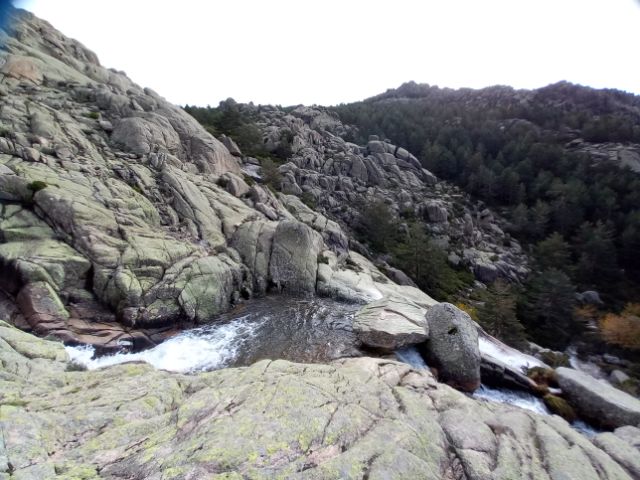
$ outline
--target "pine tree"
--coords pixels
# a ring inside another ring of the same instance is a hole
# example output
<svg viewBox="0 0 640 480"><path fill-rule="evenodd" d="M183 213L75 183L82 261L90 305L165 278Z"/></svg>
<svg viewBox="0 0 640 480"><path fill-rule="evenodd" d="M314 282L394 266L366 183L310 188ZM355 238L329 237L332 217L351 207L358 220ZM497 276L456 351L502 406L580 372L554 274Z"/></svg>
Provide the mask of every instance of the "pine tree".
<svg viewBox="0 0 640 480"><path fill-rule="evenodd" d="M396 240L395 239L398 227L395 217L388 206L382 200L377 200L365 206L361 211L360 228L364 240L375 250L381 253L387 253Z"/></svg>
<svg viewBox="0 0 640 480"><path fill-rule="evenodd" d="M479 322L490 334L515 347L521 347L526 340L524 328L516 316L516 297L508 283L501 279L499 279L492 283L484 294L484 305L478 309L478 314Z"/></svg>
<svg viewBox="0 0 640 480"><path fill-rule="evenodd" d="M576 291L568 276L563 272L554 268L550 268L533 276L526 286L526 292L518 307L518 314L523 321L528 331L541 343L552 348L562 349L566 347L573 336L579 333L581 327L573 318L573 310L576 302L575 295Z"/></svg>
<svg viewBox="0 0 640 480"><path fill-rule="evenodd" d="M568 274L570 273L571 259L571 255L570 246L559 233L555 232L545 239L537 243L534 250L536 268L541 271L552 268L556 268Z"/></svg>

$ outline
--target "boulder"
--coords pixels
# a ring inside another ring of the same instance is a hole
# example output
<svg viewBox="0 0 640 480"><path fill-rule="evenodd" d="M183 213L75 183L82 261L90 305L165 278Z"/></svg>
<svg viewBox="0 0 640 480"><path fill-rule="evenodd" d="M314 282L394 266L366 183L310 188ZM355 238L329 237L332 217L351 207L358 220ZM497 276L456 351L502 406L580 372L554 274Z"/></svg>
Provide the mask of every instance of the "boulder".
<svg viewBox="0 0 640 480"><path fill-rule="evenodd" d="M630 379L629 375L620 370L614 370L610 373L609 377L610 381L614 384L619 385L625 382Z"/></svg>
<svg viewBox="0 0 640 480"><path fill-rule="evenodd" d="M584 304L591 305L600 306L605 305L597 291L588 290L590 291L585 291L581 293L577 293L576 296L577 301Z"/></svg>
<svg viewBox="0 0 640 480"><path fill-rule="evenodd" d="M478 332L476 326L467 313L448 303L440 303L430 308L426 315L429 334L429 339L426 343L426 349L430 364L437 368L439 379L462 390L472 392L480 386L480 370L481 360L478 342Z"/></svg>
<svg viewBox="0 0 640 480"><path fill-rule="evenodd" d="M242 153L240 149L233 139L225 135L221 135L221 140L224 146L228 149L230 154L236 157L242 157Z"/></svg>
<svg viewBox="0 0 640 480"><path fill-rule="evenodd" d="M247 184L242 178L235 174L230 172L227 172L220 177L220 183L225 187L226 191L230 193L236 197L242 197L248 194L250 190L250 188Z"/></svg>
<svg viewBox="0 0 640 480"><path fill-rule="evenodd" d="M401 270L397 269L393 267L387 266L384 270L387 276L393 281L399 285L404 286L418 287L413 280Z"/></svg>
<svg viewBox="0 0 640 480"><path fill-rule="evenodd" d="M243 262L249 269L253 278L253 289L254 293L261 295L265 294L268 288L269 266L271 255L272 244L277 224L272 222L255 221L245 223L238 228L232 239L231 244L234 249L239 252Z"/></svg>
<svg viewBox="0 0 640 480"><path fill-rule="evenodd" d="M359 339L364 345L386 351L393 351L406 346L424 342L428 337L428 327L425 319L426 309L405 299L389 297L385 297L377 301L372 302L362 308L356 313L353 323L353 329L357 334Z"/></svg>
<svg viewBox="0 0 640 480"><path fill-rule="evenodd" d="M429 222L438 223L442 223L447 222L448 216L447 211L445 207L441 202L437 201L427 201L424 206L427 218Z"/></svg>
<svg viewBox="0 0 640 480"><path fill-rule="evenodd" d="M436 176L431 172L423 168L421 171L422 173L422 179L424 183L430 186L432 186L436 185L437 181L438 181Z"/></svg>
<svg viewBox="0 0 640 480"><path fill-rule="evenodd" d="M111 140L115 143L140 156L150 153L153 149L158 148L170 153L175 154L179 152L181 147L179 135L173 128L170 122L165 118L156 114L151 114L147 118L137 117L131 117L122 119L116 124L111 136Z"/></svg>
<svg viewBox="0 0 640 480"><path fill-rule="evenodd" d="M386 153L386 150L385 143L381 141L377 140L370 140L367 145L368 152L371 154L382 154Z"/></svg>
<svg viewBox="0 0 640 480"><path fill-rule="evenodd" d="M184 313L190 319L200 323L211 320L215 316L228 310L238 297L237 293L240 289L242 281L242 274L240 266L234 262L226 254L201 258L195 261L181 271L174 282L174 286L181 291L178 302Z"/></svg>
<svg viewBox="0 0 640 480"><path fill-rule="evenodd" d="M287 220L279 223L275 231L273 239L271 258L269 267L270 279L278 291L285 291L290 293L315 292L318 261L318 256L322 248L322 237L308 226L298 221Z"/></svg>
<svg viewBox="0 0 640 480"><path fill-rule="evenodd" d="M640 400L626 393L615 388L603 381L594 378L587 374L570 368L561 367L556 370L559 385L564 394L581 415L607 428L615 428L627 425L640 425Z"/></svg>
<svg viewBox="0 0 640 480"><path fill-rule="evenodd" d="M472 265L474 274L477 279L486 284L490 284L497 280L501 275L500 271L497 266L493 263L485 260L479 257Z"/></svg>

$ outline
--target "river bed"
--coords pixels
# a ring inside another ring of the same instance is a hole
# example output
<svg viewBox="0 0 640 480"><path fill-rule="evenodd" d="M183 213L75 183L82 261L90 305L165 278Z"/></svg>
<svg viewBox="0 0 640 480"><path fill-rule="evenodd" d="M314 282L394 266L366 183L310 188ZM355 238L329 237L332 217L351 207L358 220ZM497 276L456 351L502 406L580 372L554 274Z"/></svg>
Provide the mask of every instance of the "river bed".
<svg viewBox="0 0 640 480"><path fill-rule="evenodd" d="M119 353L97 357L92 346L67 346L66 350L73 361L91 370L112 365L135 361L144 361L159 369L182 373L190 373L215 370L221 368L245 366L264 359L282 359L306 363L326 363L339 358L359 356L365 354L357 348L358 341L352 330L353 316L360 306L329 299L274 296L250 301L206 325L187 330L150 349L134 353ZM541 399L528 392L482 385L472 396L480 400L504 403L545 415L551 414ZM414 346L395 351L397 359L417 369L428 369L427 364ZM572 426L589 436L595 435L596 431L583 422L575 422ZM508 361L504 354L501 358Z"/></svg>

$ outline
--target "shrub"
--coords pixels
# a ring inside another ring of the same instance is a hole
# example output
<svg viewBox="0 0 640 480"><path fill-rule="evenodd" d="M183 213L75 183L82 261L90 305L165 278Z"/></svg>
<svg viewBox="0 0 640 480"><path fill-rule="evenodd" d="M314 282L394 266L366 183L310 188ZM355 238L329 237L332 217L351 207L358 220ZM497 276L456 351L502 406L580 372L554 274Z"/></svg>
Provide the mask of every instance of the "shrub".
<svg viewBox="0 0 640 480"><path fill-rule="evenodd" d="M625 308L620 315L610 313L605 315L600 321L601 332L604 339L608 343L635 350L640 350L640 304L627 304Z"/></svg>
<svg viewBox="0 0 640 480"><path fill-rule="evenodd" d="M261 162L261 169L262 179L263 183L267 185L270 189L274 190L278 190L281 188L282 180L282 175L278 169L278 165L270 158L264 158Z"/></svg>
<svg viewBox="0 0 640 480"><path fill-rule="evenodd" d="M532 367L527 372L527 376L539 385L546 387L557 387L558 385L557 376L555 370L542 367Z"/></svg>
<svg viewBox="0 0 640 480"><path fill-rule="evenodd" d="M252 186L256 183L254 177L253 177L249 175L243 175L243 178L246 184L251 187Z"/></svg>
<svg viewBox="0 0 640 480"><path fill-rule="evenodd" d="M87 369L88 368L84 365L79 363L72 361L67 364L65 371L69 372L80 371L86 371Z"/></svg>
<svg viewBox="0 0 640 480"><path fill-rule="evenodd" d="M33 192L34 194L39 191L43 189L48 187L47 183L43 181L35 180L37 181L33 181L27 185L27 188Z"/></svg>
<svg viewBox="0 0 640 480"><path fill-rule="evenodd" d="M317 257L317 260L318 264L327 264L329 263L329 259L322 253L319 253Z"/></svg>
<svg viewBox="0 0 640 480"><path fill-rule="evenodd" d="M640 397L640 381L634 378L629 378L617 386L617 388L631 395L636 397Z"/></svg>
<svg viewBox="0 0 640 480"><path fill-rule="evenodd" d="M317 205L315 196L310 192L303 192L302 196L301 197L301 201L308 207L312 209L315 209Z"/></svg>
<svg viewBox="0 0 640 480"><path fill-rule="evenodd" d="M565 353L550 351L544 351L539 354L543 362L554 368L563 367L570 367L569 356Z"/></svg>
<svg viewBox="0 0 640 480"><path fill-rule="evenodd" d="M471 305L461 302L457 303L456 302L456 307L465 312L475 321L478 321L478 313L477 308Z"/></svg>
<svg viewBox="0 0 640 480"><path fill-rule="evenodd" d="M98 120L100 117L100 113L95 111L90 111L92 112L84 113L83 116L84 116L91 119Z"/></svg>
<svg viewBox="0 0 640 480"><path fill-rule="evenodd" d="M506 343L517 348L525 345L526 338L523 326L519 320L516 313L516 295L511 286L504 280L498 279L488 287L488 288L482 295L485 304L478 310L479 322L490 334L495 336Z"/></svg>

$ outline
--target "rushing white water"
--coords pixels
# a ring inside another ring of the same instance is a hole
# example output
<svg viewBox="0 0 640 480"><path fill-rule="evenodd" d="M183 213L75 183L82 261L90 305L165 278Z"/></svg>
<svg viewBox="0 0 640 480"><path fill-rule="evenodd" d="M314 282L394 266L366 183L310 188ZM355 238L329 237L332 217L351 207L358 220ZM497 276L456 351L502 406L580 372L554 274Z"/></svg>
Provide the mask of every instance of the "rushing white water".
<svg viewBox="0 0 640 480"><path fill-rule="evenodd" d="M254 338L260 322L248 320L250 316L246 315L214 328L205 327L189 330L169 339L153 348L137 353L122 353L94 358L94 348L89 346L67 346L66 349L72 361L83 365L89 369L94 369L134 361L144 361L159 369L183 373L217 369L222 367L235 358L239 350L249 341Z"/></svg>
<svg viewBox="0 0 640 480"><path fill-rule="evenodd" d="M566 351L569 357L569 362L571 367L575 369L583 372L597 379L604 381L609 384L608 378L606 374L599 366L592 362L588 361L584 361L579 358L575 347L569 347Z"/></svg>
<svg viewBox="0 0 640 480"><path fill-rule="evenodd" d="M359 350L353 346L357 343L351 327L354 312L359 307L327 299L309 299L274 297L267 297L245 303L234 311L220 316L217 321L207 325L185 331L148 350L136 353L119 353L108 356L94 357L94 348L86 346L66 347L71 359L89 369L94 369L132 361L144 361L159 369L185 373L212 370L228 367L249 365L263 359L283 359L300 362L326 362L339 358L360 355Z"/></svg>
<svg viewBox="0 0 640 480"><path fill-rule="evenodd" d="M496 342L492 342L490 339L483 336L479 336L479 348L482 355L486 355L498 360L508 366L525 373L527 369L538 366L544 366L544 363L534 357L523 353L504 344Z"/></svg>
<svg viewBox="0 0 640 480"><path fill-rule="evenodd" d="M604 431L597 429L581 420L576 420L571 424L573 428L589 438L593 438L598 434Z"/></svg>
<svg viewBox="0 0 640 480"><path fill-rule="evenodd" d="M412 367L417 370L427 369L428 367L426 363L416 348L412 346L409 346L395 351L395 355L401 362L409 364Z"/></svg>
<svg viewBox="0 0 640 480"><path fill-rule="evenodd" d="M511 405L543 415L551 415L543 400L528 392L520 390L514 390L503 388L493 388L483 384L477 391L473 393L472 398ZM428 368L428 366L416 348L411 346L400 349L395 351L396 358L401 361L410 365L414 368L420 370ZM583 421L579 420L572 422L572 427L589 438L591 438L601 432ZM522 360L520 357L510 356L513 359ZM525 357L523 361L528 361Z"/></svg>
<svg viewBox="0 0 640 480"><path fill-rule="evenodd" d="M497 389L482 385L481 388L474 392L473 397L490 401L509 404L541 414L550 415L549 411L542 400L530 393L524 391L520 391L501 388Z"/></svg>

